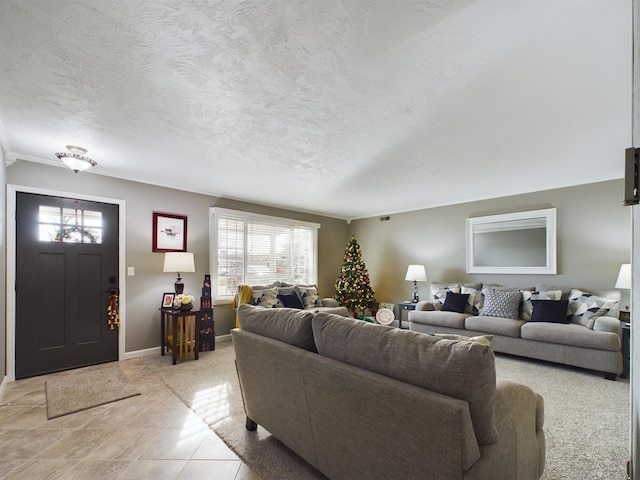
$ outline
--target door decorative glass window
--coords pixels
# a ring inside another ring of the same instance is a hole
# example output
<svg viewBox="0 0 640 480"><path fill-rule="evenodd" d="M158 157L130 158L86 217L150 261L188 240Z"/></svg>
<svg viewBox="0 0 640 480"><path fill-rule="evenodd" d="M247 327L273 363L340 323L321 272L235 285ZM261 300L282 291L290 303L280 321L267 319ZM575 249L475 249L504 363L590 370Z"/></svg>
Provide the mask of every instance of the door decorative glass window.
<svg viewBox="0 0 640 480"><path fill-rule="evenodd" d="M103 224L102 219L102 212L96 211L40 205L39 210L39 240L43 242L81 243L98 244L102 243Z"/></svg>

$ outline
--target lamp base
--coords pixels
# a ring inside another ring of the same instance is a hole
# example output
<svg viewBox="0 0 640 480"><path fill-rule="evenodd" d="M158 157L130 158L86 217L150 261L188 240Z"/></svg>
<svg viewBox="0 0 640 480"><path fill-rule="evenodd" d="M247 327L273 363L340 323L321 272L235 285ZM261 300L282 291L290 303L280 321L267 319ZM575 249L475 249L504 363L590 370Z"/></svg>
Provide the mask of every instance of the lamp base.
<svg viewBox="0 0 640 480"><path fill-rule="evenodd" d="M413 292L412 293L412 298L411 302L414 303L418 303L419 301L418 289L416 280L415 282L414 280Z"/></svg>
<svg viewBox="0 0 640 480"><path fill-rule="evenodd" d="M184 290L184 284L181 279L182 278L178 278L174 285L174 289L176 294L182 294Z"/></svg>

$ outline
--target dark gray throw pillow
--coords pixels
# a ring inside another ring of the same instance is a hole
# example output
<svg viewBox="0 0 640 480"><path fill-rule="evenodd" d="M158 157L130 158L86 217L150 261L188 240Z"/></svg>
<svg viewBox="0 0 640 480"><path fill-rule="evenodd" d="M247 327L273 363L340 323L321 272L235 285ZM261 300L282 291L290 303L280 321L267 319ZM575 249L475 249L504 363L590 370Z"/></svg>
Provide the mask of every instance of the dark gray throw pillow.
<svg viewBox="0 0 640 480"><path fill-rule="evenodd" d="M445 301L442 307L441 311L447 311L460 313L464 313L469 298L469 294L464 294L456 293L449 291L446 294Z"/></svg>
<svg viewBox="0 0 640 480"><path fill-rule="evenodd" d="M293 292L289 294L278 294L277 296L278 298L286 308L305 309L300 298L297 294Z"/></svg>
<svg viewBox="0 0 640 480"><path fill-rule="evenodd" d="M570 319L567 316L568 300L531 300L533 306L533 310L530 321L535 322L541 322L562 323L566 324L570 323Z"/></svg>

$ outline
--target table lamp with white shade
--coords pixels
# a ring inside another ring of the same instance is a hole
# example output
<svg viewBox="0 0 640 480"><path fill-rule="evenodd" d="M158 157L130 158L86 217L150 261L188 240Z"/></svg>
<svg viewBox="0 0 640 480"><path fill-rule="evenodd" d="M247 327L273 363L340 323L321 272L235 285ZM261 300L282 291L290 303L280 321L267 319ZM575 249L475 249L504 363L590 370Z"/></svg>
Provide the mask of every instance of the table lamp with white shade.
<svg viewBox="0 0 640 480"><path fill-rule="evenodd" d="M181 273L188 272L195 272L194 258L193 253L187 252L165 252L163 272L177 272L177 279L174 285L175 294L182 294L184 290L184 285L181 277Z"/></svg>
<svg viewBox="0 0 640 480"><path fill-rule="evenodd" d="M615 288L630 290L631 288L631 279L632 275L631 268L631 264L622 264L620 268L619 274L615 284ZM625 306L626 310L620 310L620 320L629 321L630 319L630 312L628 311L629 307Z"/></svg>
<svg viewBox="0 0 640 480"><path fill-rule="evenodd" d="M614 288L628 289L632 288L631 287L631 264L622 264L620 268L619 274Z"/></svg>
<svg viewBox="0 0 640 480"><path fill-rule="evenodd" d="M413 281L413 290L412 303L417 303L419 300L417 282L420 281L426 281L427 279L425 268L423 265L409 265L407 271L405 278L406 281Z"/></svg>

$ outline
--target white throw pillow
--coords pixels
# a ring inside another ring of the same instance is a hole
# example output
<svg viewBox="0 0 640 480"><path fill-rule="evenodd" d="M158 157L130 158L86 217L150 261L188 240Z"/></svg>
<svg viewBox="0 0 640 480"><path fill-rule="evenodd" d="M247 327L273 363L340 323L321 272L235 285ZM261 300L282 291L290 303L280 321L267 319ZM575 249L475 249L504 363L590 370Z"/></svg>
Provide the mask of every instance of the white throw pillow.
<svg viewBox="0 0 640 480"><path fill-rule="evenodd" d="M469 296L467 301L468 305L466 312L469 313L478 314L482 306L483 299L482 294L482 290L469 287L461 286L461 294L468 294Z"/></svg>
<svg viewBox="0 0 640 480"><path fill-rule="evenodd" d="M610 310L614 309L617 305L618 301L590 294L574 288L570 293L567 313L572 323L576 323L592 329L596 318L603 316L607 316Z"/></svg>
<svg viewBox="0 0 640 480"><path fill-rule="evenodd" d="M430 287L431 291L431 301L438 309L442 307L446 299L446 293L450 291L454 293L460 293L460 285L457 283L446 283L432 282Z"/></svg>
<svg viewBox="0 0 640 480"><path fill-rule="evenodd" d="M310 286L298 286L298 287L304 308L311 308L317 306L321 306L318 292L316 287Z"/></svg>
<svg viewBox="0 0 640 480"><path fill-rule="evenodd" d="M252 290L252 304L258 306L269 308L275 308L277 301L278 290L277 286L272 288L269 288L257 290Z"/></svg>

